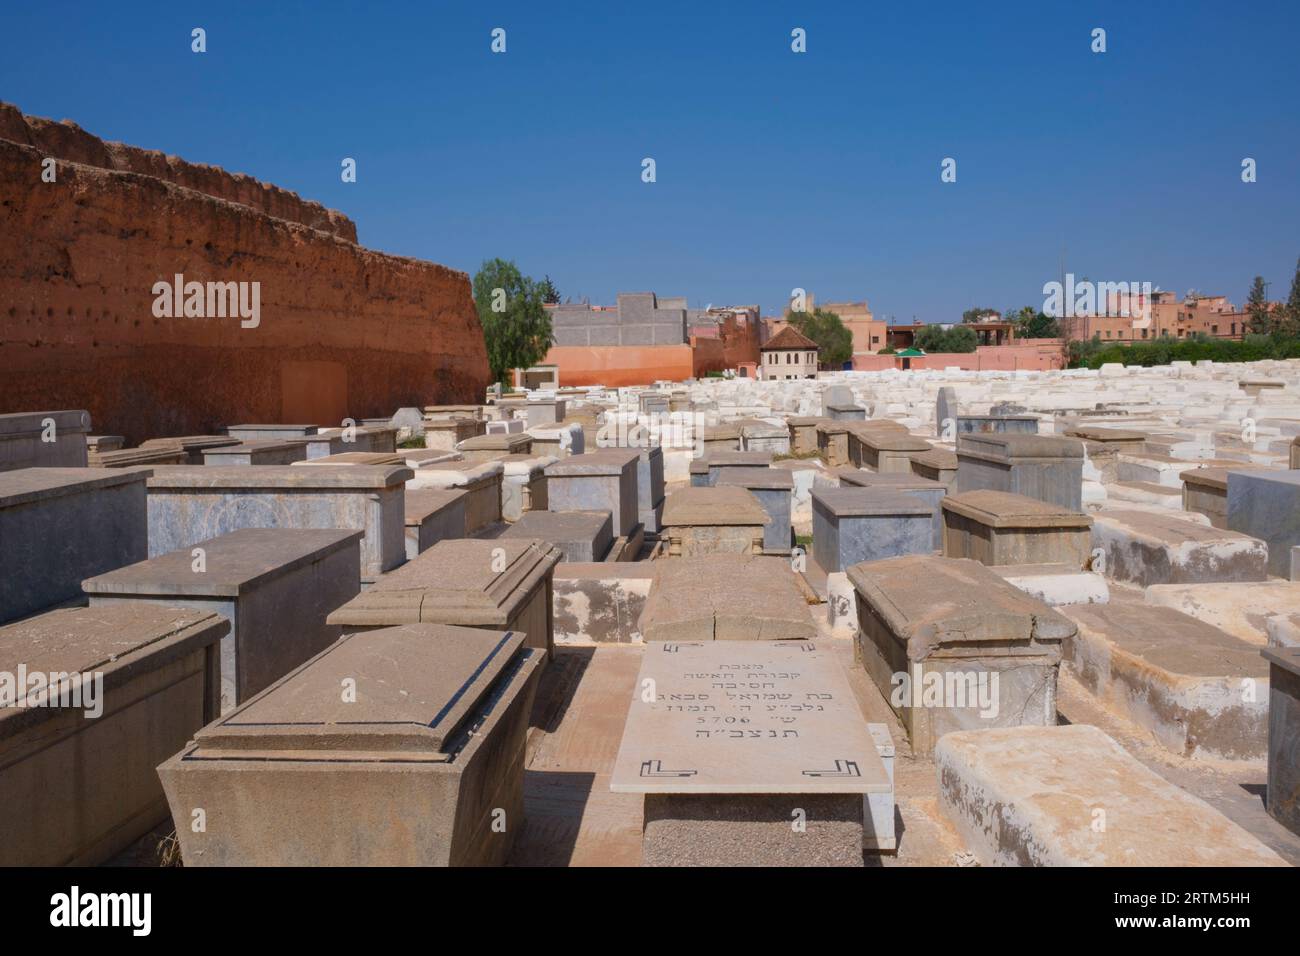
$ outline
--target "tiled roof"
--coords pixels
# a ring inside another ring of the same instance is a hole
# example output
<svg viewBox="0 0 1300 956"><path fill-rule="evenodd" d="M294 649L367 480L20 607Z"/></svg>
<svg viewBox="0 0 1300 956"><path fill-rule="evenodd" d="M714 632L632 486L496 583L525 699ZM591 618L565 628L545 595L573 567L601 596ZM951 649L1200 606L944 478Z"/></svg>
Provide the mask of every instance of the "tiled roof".
<svg viewBox="0 0 1300 956"><path fill-rule="evenodd" d="M772 349L818 349L817 344L799 332L793 326L787 326L760 348L763 350Z"/></svg>

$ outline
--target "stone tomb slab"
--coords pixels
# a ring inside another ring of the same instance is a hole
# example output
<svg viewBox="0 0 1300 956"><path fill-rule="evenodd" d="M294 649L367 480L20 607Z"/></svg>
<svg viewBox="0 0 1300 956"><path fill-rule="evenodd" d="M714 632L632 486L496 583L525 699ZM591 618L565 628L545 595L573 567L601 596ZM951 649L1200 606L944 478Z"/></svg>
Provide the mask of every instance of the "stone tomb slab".
<svg viewBox="0 0 1300 956"><path fill-rule="evenodd" d="M354 451L335 454L309 459L303 459L292 462L293 464L306 467L325 466L343 466L362 465L379 466L400 465L407 464L404 454L377 452L358 452Z"/></svg>
<svg viewBox="0 0 1300 956"><path fill-rule="evenodd" d="M664 530L662 534L668 541L668 555L675 557L693 557L716 554L762 554L764 533L771 520L754 494L741 486L693 487L680 488L666 496L663 514Z"/></svg>
<svg viewBox="0 0 1300 956"><path fill-rule="evenodd" d="M638 518L648 535L657 535L662 529L662 512L665 495L664 457L661 446L653 445L640 450L638 456Z"/></svg>
<svg viewBox="0 0 1300 956"><path fill-rule="evenodd" d="M1093 548L1103 551L1105 574L1110 578L1142 586L1165 584L1239 581L1264 581L1267 575L1268 549L1263 541L1232 530L1214 528L1171 512L1167 514L1134 510L1106 509L1093 514Z"/></svg>
<svg viewBox="0 0 1300 956"><path fill-rule="evenodd" d="M956 455L950 448L934 447L929 451L909 455L912 473L920 477L936 481L951 489L955 481L959 463Z"/></svg>
<svg viewBox="0 0 1300 956"><path fill-rule="evenodd" d="M1195 618L1247 643L1261 646L1269 643L1269 625L1274 619L1300 615L1300 582L1271 580L1259 582L1241 582L1153 585L1143 590L1146 604L1169 607Z"/></svg>
<svg viewBox="0 0 1300 956"><path fill-rule="evenodd" d="M241 441L280 440L291 438L304 438L315 435L321 430L319 425L311 424L287 424L269 423L261 424L252 423L229 426L226 429L226 434Z"/></svg>
<svg viewBox="0 0 1300 956"><path fill-rule="evenodd" d="M957 454L959 465L956 482L958 492L988 489L1020 494L1077 511L1082 510L1082 477L1084 446L1081 440L1056 436L1009 433L976 433L958 435Z"/></svg>
<svg viewBox="0 0 1300 956"><path fill-rule="evenodd" d="M1080 570L1087 566L1092 545L1092 519L1085 514L1018 494L983 490L962 493L946 498L942 505L945 527L944 556L954 558L971 558L987 565L1062 564Z"/></svg>
<svg viewBox="0 0 1300 956"><path fill-rule="evenodd" d="M185 464L189 460L186 452L178 446L158 446L123 449L89 453L88 466L98 468L121 468L170 464Z"/></svg>
<svg viewBox="0 0 1300 956"><path fill-rule="evenodd" d="M159 466L148 480L149 557L190 548L206 540L243 528L329 528L363 530L361 577L370 579L405 562L404 483L415 474L407 466L353 466L344 467L242 466Z"/></svg>
<svg viewBox="0 0 1300 956"><path fill-rule="evenodd" d="M774 458L770 451L717 451L709 454L701 460L705 463L708 474L707 484L715 487L719 475L723 469L769 469Z"/></svg>
<svg viewBox="0 0 1300 956"><path fill-rule="evenodd" d="M1300 834L1300 759L1296 758L1300 750L1300 646L1265 648L1261 653L1269 665L1268 793L1267 808L1270 815L1293 833Z"/></svg>
<svg viewBox="0 0 1300 956"><path fill-rule="evenodd" d="M230 626L219 614L140 603L113 607L63 609L36 616L0 629L0 671L15 675L21 665L29 674L65 673L103 678L97 714L85 707L86 697L65 699L84 706L36 706L25 693L26 706L0 706L0 866L95 865L106 861L167 819L167 805L154 767L178 751L193 734L217 716L219 689L218 643Z"/></svg>
<svg viewBox="0 0 1300 956"><path fill-rule="evenodd" d="M787 428L789 433L790 453L801 456L808 456L818 451L817 426L829 420L820 416L799 416L787 418Z"/></svg>
<svg viewBox="0 0 1300 956"><path fill-rule="evenodd" d="M1066 667L1108 708L1149 731L1164 749L1187 759L1260 760L1265 755L1268 714L1267 665L1259 658L1259 648L1171 608L1132 603L1065 607L1061 611L1078 625L1078 633L1065 651Z"/></svg>
<svg viewBox="0 0 1300 956"><path fill-rule="evenodd" d="M464 535L471 535L500 522L502 518L502 489L504 482L504 465L499 461L474 463L463 461L446 461L416 469L407 484L407 490L459 490L465 493L465 520Z"/></svg>
<svg viewBox="0 0 1300 956"><path fill-rule="evenodd" d="M1229 527L1227 517L1227 493L1228 475L1231 470L1248 470L1257 466L1243 463L1239 469L1197 467L1181 472L1179 476L1182 482L1181 503L1182 510L1204 514L1215 528L1225 529Z"/></svg>
<svg viewBox="0 0 1300 956"><path fill-rule="evenodd" d="M731 554L718 554L705 557L687 557L653 562L658 576L640 618L640 631L646 641L738 641L810 639L817 635L804 592L800 589L788 559Z"/></svg>
<svg viewBox="0 0 1300 956"><path fill-rule="evenodd" d="M1274 575L1289 579L1291 574L1291 549L1300 543L1300 470L1280 471L1230 472L1227 477L1227 527L1266 542L1268 551L1268 572Z"/></svg>
<svg viewBox="0 0 1300 956"><path fill-rule="evenodd" d="M191 435L185 436L149 439L141 444L140 448L179 447L184 453L184 465L204 465L204 453L209 449L241 444L240 440L229 436L215 435Z"/></svg>
<svg viewBox="0 0 1300 956"><path fill-rule="evenodd" d="M784 469L740 467L736 468L719 468L715 485L720 486L735 486L742 487L754 494L772 522L764 528L764 552L790 554L792 545L792 499L794 488L794 478L790 471Z"/></svg>
<svg viewBox="0 0 1300 956"><path fill-rule="evenodd" d="M547 482L545 471L547 466L558 460L553 457L539 457L528 455L510 455L499 460L504 470L501 491L501 505L502 519L508 522L516 521L529 512L546 510L548 505Z"/></svg>
<svg viewBox="0 0 1300 956"><path fill-rule="evenodd" d="M326 624L327 615L359 593L361 532L331 529L264 529L246 528L201 542L203 566L197 571L192 549L182 549L90 578L83 583L92 607L145 603L219 613L231 623L230 631L221 641L221 713L228 712L339 638L340 629Z"/></svg>
<svg viewBox="0 0 1300 956"><path fill-rule="evenodd" d="M928 441L903 433L865 428L856 428L849 432L849 449L851 464L877 472L907 475L911 473L910 455L928 452L933 447Z"/></svg>
<svg viewBox="0 0 1300 956"><path fill-rule="evenodd" d="M556 567L553 580L554 596L553 612L556 644L627 643L643 643L639 621L657 576L656 566L662 562L578 562L562 561Z"/></svg>
<svg viewBox="0 0 1300 956"><path fill-rule="evenodd" d="M474 463L497 460L513 455L527 455L531 452L532 436L520 431L515 433L490 433L465 439L459 442L456 447L466 461Z"/></svg>
<svg viewBox="0 0 1300 956"><path fill-rule="evenodd" d="M859 468L840 468L837 472L841 487L853 486L889 490L906 494L924 500L933 510L934 550L941 550L943 546L943 516L941 505L948 489L943 483L911 473L886 473L874 472Z"/></svg>
<svg viewBox="0 0 1300 956"><path fill-rule="evenodd" d="M350 631L412 623L434 623L523 632L530 647L553 650L552 578L555 565L561 560L561 551L542 541L503 539L452 539L441 541L412 561L381 577L369 588L332 613L326 621Z"/></svg>
<svg viewBox="0 0 1300 956"><path fill-rule="evenodd" d="M350 634L247 703L196 734L192 742L158 769L175 821L188 821L197 806L218 823L196 834L190 826L177 827L185 866L443 866L503 864L524 818L523 785L526 731L545 653L525 647L521 634L430 624L416 624ZM347 700L338 688L354 681L355 699ZM492 825L504 810L507 827Z"/></svg>
<svg viewBox="0 0 1300 956"><path fill-rule="evenodd" d="M557 548L566 562L596 562L605 560L613 542L611 517L608 511L568 512L533 511L526 514L501 535L501 539L517 538L542 540Z"/></svg>
<svg viewBox="0 0 1300 956"><path fill-rule="evenodd" d="M406 532L406 556L409 561L427 550L440 540L464 537L466 532L466 505L467 493L460 489L406 489L404 499L404 516Z"/></svg>
<svg viewBox="0 0 1300 956"><path fill-rule="evenodd" d="M640 461L639 450L609 448L596 452L570 456L546 466L548 509L554 511L579 511L604 510L611 512L615 536L630 536L638 524L639 500L638 472Z"/></svg>
<svg viewBox="0 0 1300 956"><path fill-rule="evenodd" d="M306 459L307 449L304 442L292 440L246 440L236 444L208 447L203 452L204 464L214 466L288 465Z"/></svg>
<svg viewBox="0 0 1300 956"><path fill-rule="evenodd" d="M1006 582L987 566L971 560L923 556L906 556L852 566L847 572L856 594L859 627L854 655L900 719L917 754L929 754L941 736L952 731L1006 726L1049 725L1056 723L1056 687L1063 642L1073 637L1077 626L1065 616Z"/></svg>
<svg viewBox="0 0 1300 956"><path fill-rule="evenodd" d="M636 687L653 687L650 699L639 693L633 697L610 785L612 791L645 794L643 863L652 866L710 865L715 866L862 866L866 799L873 793L888 793L893 787L860 710L831 649L817 641L661 643L646 649ZM802 830L791 825L798 818L806 824Z"/></svg>
<svg viewBox="0 0 1300 956"><path fill-rule="evenodd" d="M120 469L41 467L0 472L0 583L0 623L82 596L81 581L86 578L148 557L146 483L152 469Z"/></svg>
<svg viewBox="0 0 1300 956"><path fill-rule="evenodd" d="M813 552L818 565L828 573L846 571L851 565L907 554L924 554L933 551L933 518L931 506L921 499L897 491L879 488L843 487L814 488L811 494L813 509Z"/></svg>
<svg viewBox="0 0 1300 956"><path fill-rule="evenodd" d="M982 866L1123 866L1130 867L1245 866L1286 866L1284 859L1212 807L1146 767L1095 726L1073 725L968 731L946 735L935 749L940 805ZM1097 827L1095 809L1106 808L1106 827Z"/></svg>
<svg viewBox="0 0 1300 956"><path fill-rule="evenodd" d="M86 439L91 427L90 414L84 410L60 410L54 411L12 413L0 414L0 472L35 467L81 468L88 466L88 448Z"/></svg>

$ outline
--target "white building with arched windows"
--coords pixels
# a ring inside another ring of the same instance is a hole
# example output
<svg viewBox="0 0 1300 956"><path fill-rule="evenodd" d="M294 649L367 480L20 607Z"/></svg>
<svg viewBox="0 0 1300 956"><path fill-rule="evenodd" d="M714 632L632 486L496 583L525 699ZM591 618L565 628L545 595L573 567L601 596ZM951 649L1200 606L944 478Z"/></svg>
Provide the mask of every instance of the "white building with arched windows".
<svg viewBox="0 0 1300 956"><path fill-rule="evenodd" d="M818 366L818 345L791 326L787 326L760 348L759 380L778 380L815 378Z"/></svg>

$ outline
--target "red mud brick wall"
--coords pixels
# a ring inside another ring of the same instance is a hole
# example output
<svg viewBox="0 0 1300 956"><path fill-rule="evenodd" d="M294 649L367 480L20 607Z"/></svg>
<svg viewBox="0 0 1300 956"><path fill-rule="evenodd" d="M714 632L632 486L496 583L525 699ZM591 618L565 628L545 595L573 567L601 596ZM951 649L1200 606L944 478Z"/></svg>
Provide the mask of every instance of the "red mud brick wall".
<svg viewBox="0 0 1300 956"><path fill-rule="evenodd" d="M336 426L344 417L390 416L398 407L480 401L490 376L468 275L432 263L373 252L339 236L352 226L346 218L260 184L249 205L175 184L204 182L168 160L172 178L59 161L56 183L41 182L41 160L55 150L57 137L45 136L37 147L0 138L0 362L0 413L82 407L90 411L94 433L125 435L129 446L151 437L210 432L232 423L304 421ZM155 318L153 284L179 273L188 281L261 282L260 327L243 329L238 318ZM331 232L266 214L268 207L325 224ZM218 172L212 189L239 196L232 178ZM95 158L82 133L74 139L81 158Z"/></svg>

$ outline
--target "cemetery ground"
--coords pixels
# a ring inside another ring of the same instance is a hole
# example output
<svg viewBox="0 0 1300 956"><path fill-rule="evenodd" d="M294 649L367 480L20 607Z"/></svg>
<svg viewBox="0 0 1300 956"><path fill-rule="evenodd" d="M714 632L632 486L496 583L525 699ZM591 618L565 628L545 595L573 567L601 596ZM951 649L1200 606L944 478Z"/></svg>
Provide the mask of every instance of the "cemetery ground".
<svg viewBox="0 0 1300 956"><path fill-rule="evenodd" d="M799 381L707 380L642 387L490 390L478 404L410 408L342 430L317 424L236 423L213 435L159 436L127 449L77 410L0 416L0 531L5 539L0 671L70 671L88 697L58 702L34 692L0 713L4 863L125 867L326 866L1285 867L1300 864L1296 814L1300 607L1300 362L1231 368L1207 364L1101 371L840 373Z"/></svg>

